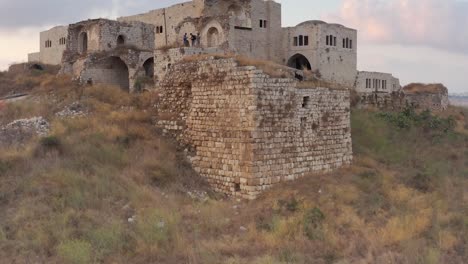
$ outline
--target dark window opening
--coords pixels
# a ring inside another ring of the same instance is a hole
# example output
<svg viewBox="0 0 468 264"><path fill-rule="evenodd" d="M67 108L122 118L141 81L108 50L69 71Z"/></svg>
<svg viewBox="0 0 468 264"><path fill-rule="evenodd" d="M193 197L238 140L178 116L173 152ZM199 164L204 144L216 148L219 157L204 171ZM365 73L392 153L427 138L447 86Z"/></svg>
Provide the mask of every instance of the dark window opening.
<svg viewBox="0 0 468 264"><path fill-rule="evenodd" d="M146 77L153 78L154 74L154 57L152 57L145 61L145 63L143 65L145 72Z"/></svg>
<svg viewBox="0 0 468 264"><path fill-rule="evenodd" d="M351 39L350 42L350 47L348 48L353 49L353 43Z"/></svg>
<svg viewBox="0 0 468 264"><path fill-rule="evenodd" d="M302 108L308 108L310 101L310 97L308 96L304 97L303 96Z"/></svg>
<svg viewBox="0 0 468 264"><path fill-rule="evenodd" d="M326 45L329 46L337 46L337 37L336 37L332 35L327 35L326 40Z"/></svg>
<svg viewBox="0 0 468 264"><path fill-rule="evenodd" d="M234 189L235 187L235 192L240 192L241 191L241 187L239 183L235 183Z"/></svg>
<svg viewBox="0 0 468 264"><path fill-rule="evenodd" d="M86 32L82 32L79 37L79 52L82 53L86 53L88 49L88 37Z"/></svg>
<svg viewBox="0 0 468 264"><path fill-rule="evenodd" d="M304 44L304 37L301 35L299 35L299 46L303 46Z"/></svg>
<svg viewBox="0 0 468 264"><path fill-rule="evenodd" d="M261 20L259 21L260 25L260 28L263 28L263 20Z"/></svg>
<svg viewBox="0 0 468 264"><path fill-rule="evenodd" d="M123 35L119 35L117 39L117 45L120 46L125 44L125 37Z"/></svg>
<svg viewBox="0 0 468 264"><path fill-rule="evenodd" d="M293 46L298 46L298 37L294 37L293 42Z"/></svg>
<svg viewBox="0 0 468 264"><path fill-rule="evenodd" d="M45 70L44 69L42 65L38 64L34 64L30 66L30 69L41 71Z"/></svg>
<svg viewBox="0 0 468 264"><path fill-rule="evenodd" d="M309 37L308 36L304 36L304 46L308 46L309 44Z"/></svg>

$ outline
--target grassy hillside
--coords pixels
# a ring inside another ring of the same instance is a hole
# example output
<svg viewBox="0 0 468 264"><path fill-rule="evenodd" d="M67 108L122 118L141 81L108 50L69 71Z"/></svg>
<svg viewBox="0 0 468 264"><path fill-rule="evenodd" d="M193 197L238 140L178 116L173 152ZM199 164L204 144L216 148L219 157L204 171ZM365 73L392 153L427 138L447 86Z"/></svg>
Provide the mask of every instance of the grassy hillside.
<svg viewBox="0 0 468 264"><path fill-rule="evenodd" d="M44 74L34 88L34 95L26 101L6 105L0 112L0 125L16 119L41 115L51 121L51 135L45 138L34 138L23 144L3 145L0 151L0 263L227 263L231 264L338 263L465 263L468 258L468 110L455 109L441 117L409 111L391 114L353 110L352 116L355 157L354 165L331 174L313 176L275 188L254 201L243 201L212 193L206 185L190 168L183 155L172 142L159 134L153 127L156 96L150 93L131 97L115 88L101 86L80 88L66 79L56 79ZM64 118L54 114L74 103L80 104L86 115Z"/></svg>

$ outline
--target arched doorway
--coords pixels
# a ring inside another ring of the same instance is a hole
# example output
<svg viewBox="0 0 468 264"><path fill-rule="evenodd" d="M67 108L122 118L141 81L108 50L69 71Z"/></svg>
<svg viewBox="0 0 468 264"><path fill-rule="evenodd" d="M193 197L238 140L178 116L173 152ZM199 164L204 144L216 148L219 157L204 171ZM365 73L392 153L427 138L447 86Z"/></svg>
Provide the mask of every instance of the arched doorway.
<svg viewBox="0 0 468 264"><path fill-rule="evenodd" d="M208 47L217 47L219 44L219 32L217 28L215 27L213 27L209 29L207 33L207 41Z"/></svg>
<svg viewBox="0 0 468 264"><path fill-rule="evenodd" d="M120 46L124 45L125 43L125 37L123 35L119 35L117 39L117 45Z"/></svg>
<svg viewBox="0 0 468 264"><path fill-rule="evenodd" d="M154 57L150 57L152 58L147 59L143 65L143 67L145 71L145 76L151 78L153 78L154 74Z"/></svg>
<svg viewBox="0 0 468 264"><path fill-rule="evenodd" d="M82 32L79 36L79 52L82 53L86 53L88 49L88 37L86 32Z"/></svg>
<svg viewBox="0 0 468 264"><path fill-rule="evenodd" d="M304 55L300 54L296 54L290 58L287 65L292 68L294 68L300 70L313 70L309 61Z"/></svg>
<svg viewBox="0 0 468 264"><path fill-rule="evenodd" d="M111 57L110 59L111 71L111 75L114 77L110 79L112 83L113 84L119 86L123 89L127 91L129 91L130 86L129 83L129 72L128 68L126 64L123 60L118 57Z"/></svg>
<svg viewBox="0 0 468 264"><path fill-rule="evenodd" d="M87 77L86 81L91 84L106 84L120 87L121 88L126 91L129 91L130 86L129 75L129 70L125 62L121 58L114 56L103 58L103 59L95 63L86 70L85 76Z"/></svg>

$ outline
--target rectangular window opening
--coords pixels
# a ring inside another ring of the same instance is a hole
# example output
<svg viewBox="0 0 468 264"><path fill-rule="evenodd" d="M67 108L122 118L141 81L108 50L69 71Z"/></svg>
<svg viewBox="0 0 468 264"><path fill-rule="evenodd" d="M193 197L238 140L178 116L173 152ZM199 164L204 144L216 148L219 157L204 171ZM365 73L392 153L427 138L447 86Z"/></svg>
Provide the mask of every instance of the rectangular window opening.
<svg viewBox="0 0 468 264"><path fill-rule="evenodd" d="M302 108L308 108L310 103L310 98L309 96L305 96L304 98L303 96Z"/></svg>
<svg viewBox="0 0 468 264"><path fill-rule="evenodd" d="M293 46L298 46L298 37L294 37L293 42Z"/></svg>
<svg viewBox="0 0 468 264"><path fill-rule="evenodd" d="M308 46L309 44L309 37L308 36L304 36L304 46Z"/></svg>

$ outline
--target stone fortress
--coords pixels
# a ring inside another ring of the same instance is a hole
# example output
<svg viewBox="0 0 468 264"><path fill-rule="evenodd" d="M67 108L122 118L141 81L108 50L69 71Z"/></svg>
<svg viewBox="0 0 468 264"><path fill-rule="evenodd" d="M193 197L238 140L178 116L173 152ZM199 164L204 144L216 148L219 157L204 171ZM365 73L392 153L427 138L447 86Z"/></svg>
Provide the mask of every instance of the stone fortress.
<svg viewBox="0 0 468 264"><path fill-rule="evenodd" d="M29 54L29 62L61 65L61 73L71 75L84 84L97 84L102 83L116 85L130 92L137 92L143 89L152 89L160 94L158 126L187 148L194 168L201 176L205 177L215 190L247 198L254 198L264 190L278 183L299 178L315 172L329 171L351 163L352 153L350 118L351 93L357 94L363 106L404 105L405 97L398 79L389 74L357 71L357 54L358 44L357 31L338 24L331 24L320 21L306 21L294 27L281 27L281 5L271 0L194 0L173 6L115 20L97 19L53 28L40 34L40 52ZM185 33L189 36L188 44L183 42ZM192 43L190 34L199 37ZM275 73L270 72L273 64ZM441 103L438 107L447 107Z"/></svg>

